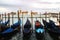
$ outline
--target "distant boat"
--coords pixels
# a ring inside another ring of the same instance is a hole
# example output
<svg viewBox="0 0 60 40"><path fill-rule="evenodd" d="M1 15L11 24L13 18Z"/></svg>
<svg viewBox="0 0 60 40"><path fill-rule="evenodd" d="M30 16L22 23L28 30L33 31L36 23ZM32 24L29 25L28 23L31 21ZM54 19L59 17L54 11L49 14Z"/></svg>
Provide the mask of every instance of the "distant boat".
<svg viewBox="0 0 60 40"><path fill-rule="evenodd" d="M6 38L4 37L10 37L14 35L18 32L20 32L20 24L21 20L15 23L16 24L11 25L11 27L6 30L4 30L4 31L0 33L0 37L2 38L2 37Z"/></svg>
<svg viewBox="0 0 60 40"><path fill-rule="evenodd" d="M42 24L37 20L35 23L35 32L37 40L43 40L44 36L44 29Z"/></svg>
<svg viewBox="0 0 60 40"><path fill-rule="evenodd" d="M24 26L23 33L23 40L29 40L30 37L32 32L31 29L31 24L29 20L27 18L27 20Z"/></svg>
<svg viewBox="0 0 60 40"><path fill-rule="evenodd" d="M60 36L60 28L59 30L58 26L56 26L54 22L51 20L49 20L49 23L44 21L43 23L45 23L44 26L45 24L47 29L45 29L49 31L48 32L53 39L56 40L60 40L59 38Z"/></svg>

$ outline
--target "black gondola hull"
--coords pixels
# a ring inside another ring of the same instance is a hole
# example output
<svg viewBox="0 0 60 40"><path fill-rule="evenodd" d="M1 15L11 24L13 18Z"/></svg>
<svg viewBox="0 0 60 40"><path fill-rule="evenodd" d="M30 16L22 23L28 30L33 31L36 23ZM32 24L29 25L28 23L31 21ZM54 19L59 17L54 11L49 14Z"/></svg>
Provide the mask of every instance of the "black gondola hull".
<svg viewBox="0 0 60 40"><path fill-rule="evenodd" d="M28 33L23 32L23 40L29 40L29 39L31 36L32 32L31 31Z"/></svg>
<svg viewBox="0 0 60 40"><path fill-rule="evenodd" d="M47 30L49 34L53 39L54 40L60 40L60 33L52 31L47 29Z"/></svg>
<svg viewBox="0 0 60 40"><path fill-rule="evenodd" d="M17 30L15 30L9 33L2 34L1 32L0 37L0 39L4 38L4 40L9 39L13 38L11 37L17 34L16 33L20 32Z"/></svg>
<svg viewBox="0 0 60 40"><path fill-rule="evenodd" d="M37 40L43 40L44 36L44 33L39 33L35 32L35 33Z"/></svg>

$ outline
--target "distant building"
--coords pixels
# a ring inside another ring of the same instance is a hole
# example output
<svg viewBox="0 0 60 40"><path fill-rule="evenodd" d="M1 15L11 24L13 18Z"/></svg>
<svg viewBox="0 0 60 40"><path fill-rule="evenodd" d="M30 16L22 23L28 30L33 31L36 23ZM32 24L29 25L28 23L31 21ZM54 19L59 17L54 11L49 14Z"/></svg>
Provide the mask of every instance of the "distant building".
<svg viewBox="0 0 60 40"><path fill-rule="evenodd" d="M43 15L51 17L55 17L58 18L58 13L44 13Z"/></svg>
<svg viewBox="0 0 60 40"><path fill-rule="evenodd" d="M46 13L42 14L46 16L44 17L49 17L50 20L53 20L57 25L57 23L60 19L60 13Z"/></svg>

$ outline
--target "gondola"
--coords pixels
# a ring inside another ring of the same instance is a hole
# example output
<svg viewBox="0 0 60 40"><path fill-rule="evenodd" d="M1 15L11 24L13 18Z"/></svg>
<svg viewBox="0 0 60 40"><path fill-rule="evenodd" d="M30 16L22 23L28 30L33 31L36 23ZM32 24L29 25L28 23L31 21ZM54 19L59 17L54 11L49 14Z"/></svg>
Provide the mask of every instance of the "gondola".
<svg viewBox="0 0 60 40"><path fill-rule="evenodd" d="M4 39L9 38L13 36L17 33L20 32L20 22L21 20L15 23L16 24L11 25L11 27L6 30L4 30L4 31L0 33L0 38L6 38Z"/></svg>
<svg viewBox="0 0 60 40"><path fill-rule="evenodd" d="M3 23L2 21L0 24L1 31L0 32L1 32L9 28L8 25L10 21L11 20L7 20L7 21Z"/></svg>
<svg viewBox="0 0 60 40"><path fill-rule="evenodd" d="M60 28L59 30L58 26L56 26L54 22L51 20L50 19L48 24L48 22L45 22L47 27L46 27L48 32L53 39L54 40L60 40L59 38L60 36Z"/></svg>
<svg viewBox="0 0 60 40"><path fill-rule="evenodd" d="M43 19L44 20L42 20L44 25L44 29L47 30L47 29L52 27L50 27L50 23Z"/></svg>
<svg viewBox="0 0 60 40"><path fill-rule="evenodd" d="M32 33L31 28L31 24L29 20L27 18L27 20L24 26L23 33L23 40L29 40L29 38L30 38Z"/></svg>
<svg viewBox="0 0 60 40"><path fill-rule="evenodd" d="M37 40L43 40L44 38L44 32L43 25L37 20L35 23L35 32Z"/></svg>

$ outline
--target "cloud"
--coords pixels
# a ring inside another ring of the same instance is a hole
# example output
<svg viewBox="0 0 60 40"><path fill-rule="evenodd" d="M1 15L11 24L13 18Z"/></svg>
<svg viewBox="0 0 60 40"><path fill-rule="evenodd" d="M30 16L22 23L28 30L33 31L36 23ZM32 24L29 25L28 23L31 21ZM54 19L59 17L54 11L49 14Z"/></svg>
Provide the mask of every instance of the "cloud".
<svg viewBox="0 0 60 40"><path fill-rule="evenodd" d="M0 14L7 12L11 12L12 11L8 9L3 7L0 7Z"/></svg>
<svg viewBox="0 0 60 40"><path fill-rule="evenodd" d="M4 6L13 7L28 7L33 8L31 7L36 8L53 8L60 7L59 5L60 5L60 4L54 4L56 3L54 2L59 2L59 0L55 1L57 0L51 1L53 0L48 1L50 0L0 0L0 6Z"/></svg>
<svg viewBox="0 0 60 40"><path fill-rule="evenodd" d="M60 6L60 1L59 0L55 1L57 0L0 0L0 7L6 8L6 9L10 11L14 10L15 11L19 9L20 8L23 10L31 10L38 11L45 10L43 11L50 10L52 9L53 10L60 10L60 9L57 8L60 8L59 4Z"/></svg>

